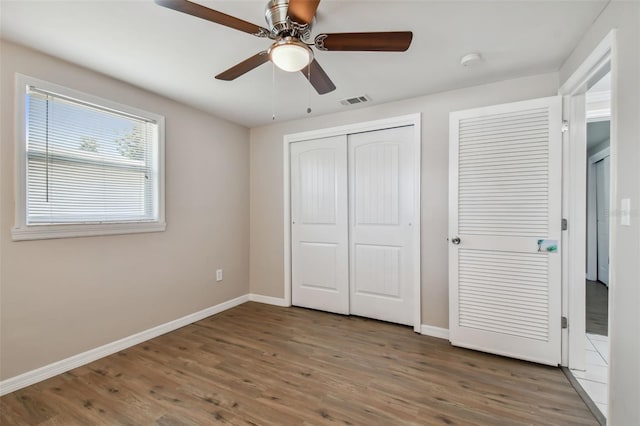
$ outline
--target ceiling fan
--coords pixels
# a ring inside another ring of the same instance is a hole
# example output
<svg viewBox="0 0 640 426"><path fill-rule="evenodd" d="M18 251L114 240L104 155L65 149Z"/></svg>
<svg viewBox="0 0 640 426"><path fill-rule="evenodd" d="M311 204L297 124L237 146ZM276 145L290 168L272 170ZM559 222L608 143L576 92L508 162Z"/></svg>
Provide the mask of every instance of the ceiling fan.
<svg viewBox="0 0 640 426"><path fill-rule="evenodd" d="M260 37L273 40L272 45L266 50L262 51L217 75L216 79L231 81L271 60L280 69L290 72L301 71L320 95L333 91L336 87L314 57L311 46L322 51L358 51L403 52L409 48L412 38L412 31L394 32L371 32L318 34L310 44L312 26L320 0L269 0L266 7L265 14L268 29L187 0L154 0L158 5L203 19Z"/></svg>

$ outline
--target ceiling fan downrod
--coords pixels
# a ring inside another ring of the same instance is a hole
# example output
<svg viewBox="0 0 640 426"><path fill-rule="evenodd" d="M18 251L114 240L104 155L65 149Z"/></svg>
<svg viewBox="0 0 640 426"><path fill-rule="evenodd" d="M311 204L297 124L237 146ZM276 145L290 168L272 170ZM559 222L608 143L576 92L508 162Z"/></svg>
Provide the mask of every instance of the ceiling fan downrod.
<svg viewBox="0 0 640 426"><path fill-rule="evenodd" d="M283 37L293 37L302 40L307 40L310 38L313 21L308 23L300 23L292 20L290 14L288 0L269 0L265 8L265 20L271 32L271 37L277 39Z"/></svg>

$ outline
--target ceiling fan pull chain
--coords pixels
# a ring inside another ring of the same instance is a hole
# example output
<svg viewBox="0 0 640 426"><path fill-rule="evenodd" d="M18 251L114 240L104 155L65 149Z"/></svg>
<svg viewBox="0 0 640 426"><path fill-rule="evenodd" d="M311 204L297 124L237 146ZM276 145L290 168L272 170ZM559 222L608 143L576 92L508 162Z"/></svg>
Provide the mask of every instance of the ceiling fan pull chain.
<svg viewBox="0 0 640 426"><path fill-rule="evenodd" d="M310 89L311 85L307 84L308 104L307 110L307 114L309 114L312 112L311 105L311 91ZM311 64L307 65L307 78L310 83L311 81L310 75L311 73Z"/></svg>
<svg viewBox="0 0 640 426"><path fill-rule="evenodd" d="M275 111L275 65L272 61L272 121L275 121L276 118Z"/></svg>

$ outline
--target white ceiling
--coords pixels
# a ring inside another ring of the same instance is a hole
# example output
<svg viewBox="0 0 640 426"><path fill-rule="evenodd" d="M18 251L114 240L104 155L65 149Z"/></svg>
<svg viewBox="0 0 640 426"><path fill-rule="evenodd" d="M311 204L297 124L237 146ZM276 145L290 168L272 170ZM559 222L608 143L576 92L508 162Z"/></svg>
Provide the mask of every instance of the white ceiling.
<svg viewBox="0 0 640 426"><path fill-rule="evenodd" d="M188 104L249 127L271 122L273 103L278 121L305 117L309 93L314 116L355 107L340 106L339 99L368 94L375 104L458 88L557 70L605 5L608 0L534 1L340 1L322 0L313 33L407 30L414 32L413 43L407 53L316 52L316 57L337 86L337 91L319 97L301 74L276 71L276 96L272 96L272 65L268 63L232 82L214 80L213 76L269 46L269 41L161 7L149 0L91 0L59 1L0 0L0 35L4 38L42 51ZM203 5L263 26L265 1L242 0L226 1L197 0ZM481 52L486 62L468 69L459 65L460 56L473 51Z"/></svg>

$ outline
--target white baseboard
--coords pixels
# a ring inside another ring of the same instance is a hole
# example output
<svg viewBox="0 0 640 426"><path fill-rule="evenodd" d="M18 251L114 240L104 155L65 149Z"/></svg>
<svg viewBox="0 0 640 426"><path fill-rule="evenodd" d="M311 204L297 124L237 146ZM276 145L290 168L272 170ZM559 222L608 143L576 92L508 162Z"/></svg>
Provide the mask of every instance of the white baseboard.
<svg viewBox="0 0 640 426"><path fill-rule="evenodd" d="M124 338L67 358L7 379L0 382L0 396L7 394L63 373L156 337L224 311L249 301L285 307L291 306L284 299L256 294L247 294L174 320ZM422 324L420 330L421 334L445 339L449 338L449 330Z"/></svg>
<svg viewBox="0 0 640 426"><path fill-rule="evenodd" d="M249 295L244 295L236 298L188 315L127 337L70 357L10 378L0 382L0 396L4 395L89 363L161 335L237 306L250 300Z"/></svg>
<svg viewBox="0 0 640 426"><path fill-rule="evenodd" d="M279 298L267 296L256 294L249 294L249 300L251 301L283 307L287 307L291 306L290 304L285 302L284 298Z"/></svg>
<svg viewBox="0 0 640 426"><path fill-rule="evenodd" d="M421 327L420 334L443 339L449 340L449 330L444 328L436 327L428 325L422 324Z"/></svg>

